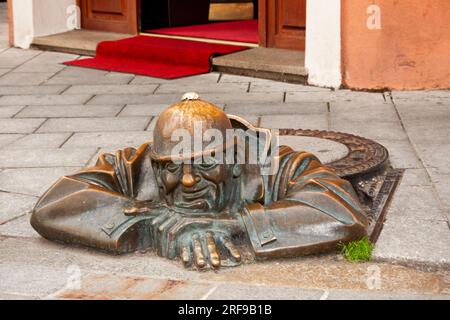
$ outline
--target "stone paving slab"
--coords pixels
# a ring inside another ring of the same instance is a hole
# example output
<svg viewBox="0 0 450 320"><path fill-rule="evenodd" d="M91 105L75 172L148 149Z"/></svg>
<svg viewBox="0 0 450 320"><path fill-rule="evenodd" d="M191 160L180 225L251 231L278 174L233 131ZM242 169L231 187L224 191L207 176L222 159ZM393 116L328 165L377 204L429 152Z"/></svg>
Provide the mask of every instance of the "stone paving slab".
<svg viewBox="0 0 450 320"><path fill-rule="evenodd" d="M39 133L35 134L29 134L19 139L13 143L7 147L11 149L17 148L18 149L31 148L35 148L39 147L44 148L58 148L70 137L72 133Z"/></svg>
<svg viewBox="0 0 450 320"><path fill-rule="evenodd" d="M423 165L418 156L414 148L408 140L386 140L378 139L375 141L386 147L389 152L390 162L394 168L410 169L414 169L423 168Z"/></svg>
<svg viewBox="0 0 450 320"><path fill-rule="evenodd" d="M20 85L39 85L43 83L55 74L52 72L29 73L16 73L12 72L7 74L0 77L0 86L4 86L11 85L15 86Z"/></svg>
<svg viewBox="0 0 450 320"><path fill-rule="evenodd" d="M0 119L0 133L5 133L9 134L18 133L31 133L35 131L46 119Z"/></svg>
<svg viewBox="0 0 450 320"><path fill-rule="evenodd" d="M55 106L29 106L25 108L15 115L15 118L67 118L90 117L114 117L125 107L122 105L102 105L98 106L92 105L87 106L85 105L63 105L59 106L57 105Z"/></svg>
<svg viewBox="0 0 450 320"><path fill-rule="evenodd" d="M53 94L57 95L67 89L68 85L43 85L39 86L33 85L23 85L17 86L9 85L7 86L0 86L0 95L49 95Z"/></svg>
<svg viewBox="0 0 450 320"><path fill-rule="evenodd" d="M12 143L13 142L25 136L24 134L0 134L0 148L1 148Z"/></svg>
<svg viewBox="0 0 450 320"><path fill-rule="evenodd" d="M331 90L329 89L317 87L286 83L274 81L258 82L259 81L254 82L250 80L251 84L248 92L259 92L263 93L272 92L331 92Z"/></svg>
<svg viewBox="0 0 450 320"><path fill-rule="evenodd" d="M309 114L325 114L327 111L327 104L322 102L314 102L310 103L277 103L269 104L265 103L255 104L247 104L243 105L239 103L229 104L225 105L225 111L230 114L234 114L241 113L239 114L258 115L290 115L294 114L298 115Z"/></svg>
<svg viewBox="0 0 450 320"><path fill-rule="evenodd" d="M155 94L166 94L186 92L191 92L195 91L201 96L206 93L222 93L226 94L243 93L247 92L249 88L249 85L244 83L228 83L224 84L218 83L205 83L200 86L196 83L180 84L168 84L161 84L156 90Z"/></svg>
<svg viewBox="0 0 450 320"><path fill-rule="evenodd" d="M165 79L136 75L134 79L130 83L130 85L155 84L190 84L194 83L199 84L208 84L215 83L219 82L220 73L215 72L205 74L176 79Z"/></svg>
<svg viewBox="0 0 450 320"><path fill-rule="evenodd" d="M289 115L280 115L262 116L260 126L267 128L274 128L278 129L281 128L304 129L329 130L328 120L326 115L305 114L299 117L293 117Z"/></svg>
<svg viewBox="0 0 450 320"><path fill-rule="evenodd" d="M450 98L450 92L447 90L425 90L421 91L392 91L392 96L394 100L398 99L415 100L423 98Z"/></svg>
<svg viewBox="0 0 450 320"><path fill-rule="evenodd" d="M4 192L2 186L0 186L0 229L2 228L3 224L19 216L32 209L37 200L36 197L27 195ZM0 234L2 234L1 230Z"/></svg>
<svg viewBox="0 0 450 320"><path fill-rule="evenodd" d="M77 59L79 56L71 54L52 52L43 52L43 53L35 57L27 62L16 68L13 72L26 72L30 73L35 72L51 72L55 73L67 67L61 63L63 62Z"/></svg>
<svg viewBox="0 0 450 320"><path fill-rule="evenodd" d="M0 292L10 295L44 299L50 294L66 286L68 279L67 269L59 269L51 267L45 267L38 265L18 264L0 264Z"/></svg>
<svg viewBox="0 0 450 320"><path fill-rule="evenodd" d="M365 121L345 121L347 122L338 121L334 119L330 119L330 125L329 129L332 131L337 131L349 133L361 136L367 138L375 140L407 140L407 136L401 126L400 122L377 122L373 121L369 122Z"/></svg>
<svg viewBox="0 0 450 320"><path fill-rule="evenodd" d="M135 105L131 104L125 106L125 107L118 115L119 117L148 116L157 116L163 111L167 108L167 104L162 103L160 104L139 104Z"/></svg>
<svg viewBox="0 0 450 320"><path fill-rule="evenodd" d="M0 234L5 237L12 237L33 238L39 238L40 236L31 226L30 222L31 214L27 212L27 214L20 216L1 225L0 226ZM34 202L28 210L32 210L35 204ZM37 202L37 199L34 200Z"/></svg>
<svg viewBox="0 0 450 320"><path fill-rule="evenodd" d="M324 92L287 92L286 97L286 102L294 102L317 101L323 101L328 102L339 101L352 103L369 104L375 105L386 102L386 101L382 93L378 93L356 92L347 90L338 90L340 91Z"/></svg>
<svg viewBox="0 0 450 320"><path fill-rule="evenodd" d="M448 222L431 220L421 220L398 218L395 217L395 213L389 212L388 216L373 254L374 261L387 261L409 265L426 267L431 268L439 268L450 269L450 252L449 247L450 239L450 235Z"/></svg>
<svg viewBox="0 0 450 320"><path fill-rule="evenodd" d="M397 218L407 218L417 220L429 220L446 222L447 220L446 215L442 211L439 204L439 200L435 195L433 188L430 186L413 186L400 184L391 203L389 211L388 220L390 217Z"/></svg>
<svg viewBox="0 0 450 320"><path fill-rule="evenodd" d="M105 117L101 118L71 118L70 120L58 118L49 120L41 126L37 132L41 133L56 132L86 132L123 131L127 131L144 130L148 125L150 123L151 117L128 117L126 118Z"/></svg>
<svg viewBox="0 0 450 320"><path fill-rule="evenodd" d="M0 68L13 68L17 67L36 56L41 54L43 52L35 50L23 50L15 48L11 48L2 52L1 51Z"/></svg>
<svg viewBox="0 0 450 320"><path fill-rule="evenodd" d="M85 148L69 149L50 149L36 148L18 149L10 148L12 149L4 148L0 154L0 167L7 168L32 168L55 167L81 167L85 165L96 152L96 148L83 147Z"/></svg>
<svg viewBox="0 0 450 320"><path fill-rule="evenodd" d="M415 147L420 156L421 160L426 168L438 168L441 173L446 174L450 174L450 141L446 143L432 143L424 144L426 143L415 144Z"/></svg>
<svg viewBox="0 0 450 320"><path fill-rule="evenodd" d="M145 143L153 140L153 136L151 132L145 131L128 131L126 132L106 132L84 133L75 133L63 146L63 148L74 148L86 146L95 147L107 147L120 146L137 147Z"/></svg>
<svg viewBox="0 0 450 320"><path fill-rule="evenodd" d="M4 96L0 97L0 106L4 105L8 106L15 105L79 105L85 103L92 98L92 95L81 94L83 95L16 95Z"/></svg>
<svg viewBox="0 0 450 320"><path fill-rule="evenodd" d="M85 85L90 84L94 85L105 84L127 84L134 79L134 75L119 73L115 73L84 68L66 67L60 72L55 76L44 83L47 84L55 84L78 85Z"/></svg>
<svg viewBox="0 0 450 320"><path fill-rule="evenodd" d="M11 118L21 110L25 107L23 106L3 106L1 107L0 108L0 118Z"/></svg>
<svg viewBox="0 0 450 320"><path fill-rule="evenodd" d="M431 186L432 184L427 172L425 169L406 169L403 176L401 180L401 185L406 186Z"/></svg>
<svg viewBox="0 0 450 320"><path fill-rule="evenodd" d="M60 177L67 175L73 174L80 170L82 166L77 167L67 167L35 168L6 169L0 172L0 189L7 192L34 196L39 197L45 193Z"/></svg>
<svg viewBox="0 0 450 320"><path fill-rule="evenodd" d="M70 87L64 94L117 94L145 94L143 95L153 94L158 87L158 84L146 85L117 85L75 85Z"/></svg>

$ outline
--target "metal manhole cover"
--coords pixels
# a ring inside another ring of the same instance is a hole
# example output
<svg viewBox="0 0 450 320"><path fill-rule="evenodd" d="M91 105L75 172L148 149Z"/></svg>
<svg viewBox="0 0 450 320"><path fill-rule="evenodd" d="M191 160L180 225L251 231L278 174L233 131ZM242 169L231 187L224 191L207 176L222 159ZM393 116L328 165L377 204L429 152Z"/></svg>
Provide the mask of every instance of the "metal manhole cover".
<svg viewBox="0 0 450 320"><path fill-rule="evenodd" d="M314 137L334 141L346 146L348 149L348 153L340 159L327 163L328 166L334 169L339 176L348 179L381 170L387 167L389 158L388 150L380 144L372 140L350 134L330 131L294 129L279 129L280 136L293 136Z"/></svg>

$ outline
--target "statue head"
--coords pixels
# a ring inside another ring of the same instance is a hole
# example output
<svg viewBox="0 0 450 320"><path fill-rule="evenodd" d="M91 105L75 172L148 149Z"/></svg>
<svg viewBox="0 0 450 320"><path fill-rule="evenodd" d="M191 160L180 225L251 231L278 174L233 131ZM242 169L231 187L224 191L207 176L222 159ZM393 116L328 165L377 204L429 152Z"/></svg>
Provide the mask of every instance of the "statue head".
<svg viewBox="0 0 450 320"><path fill-rule="evenodd" d="M235 190L235 180L240 174L240 166L236 164L225 164L226 152L234 149L234 139L227 139L227 130L233 130L229 117L218 107L205 101L200 100L196 93L188 93L183 96L182 101L171 106L161 113L154 129L152 152L150 152L161 196L169 205L195 213L214 213L222 211L229 203Z"/></svg>

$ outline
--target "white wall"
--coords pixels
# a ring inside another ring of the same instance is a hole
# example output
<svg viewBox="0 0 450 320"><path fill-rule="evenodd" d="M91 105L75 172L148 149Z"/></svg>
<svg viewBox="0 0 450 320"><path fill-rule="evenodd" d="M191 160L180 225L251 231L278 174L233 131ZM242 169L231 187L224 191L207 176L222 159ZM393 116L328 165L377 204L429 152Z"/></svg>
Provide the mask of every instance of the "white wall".
<svg viewBox="0 0 450 320"><path fill-rule="evenodd" d="M308 82L313 85L336 88L340 87L342 81L341 70L341 0L307 0L307 15L305 61L305 65L308 71Z"/></svg>
<svg viewBox="0 0 450 320"><path fill-rule="evenodd" d="M76 0L13 0L14 30L14 42L15 46L25 48L29 47L34 37L38 36L42 36L64 32L73 29L73 26L67 23L70 15L67 9L76 4Z"/></svg>

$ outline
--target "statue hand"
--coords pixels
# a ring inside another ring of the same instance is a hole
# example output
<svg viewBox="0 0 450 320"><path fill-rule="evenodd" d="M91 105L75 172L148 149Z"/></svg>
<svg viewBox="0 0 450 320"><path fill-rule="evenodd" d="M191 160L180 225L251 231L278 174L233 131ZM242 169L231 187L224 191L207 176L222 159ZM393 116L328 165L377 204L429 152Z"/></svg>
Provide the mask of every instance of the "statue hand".
<svg viewBox="0 0 450 320"><path fill-rule="evenodd" d="M235 265L241 263L241 254L237 248L226 235L220 232L207 231L205 232L197 232L193 233L186 243L182 245L180 256L185 266L188 267L193 265L198 268L202 269L208 266L215 269L220 267L223 263L224 260L231 260Z"/></svg>
<svg viewBox="0 0 450 320"><path fill-rule="evenodd" d="M150 200L151 201L133 201L130 205L125 207L123 211L126 216L150 215L153 213L157 214L158 213L163 209L167 207L162 203Z"/></svg>

